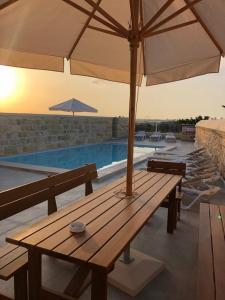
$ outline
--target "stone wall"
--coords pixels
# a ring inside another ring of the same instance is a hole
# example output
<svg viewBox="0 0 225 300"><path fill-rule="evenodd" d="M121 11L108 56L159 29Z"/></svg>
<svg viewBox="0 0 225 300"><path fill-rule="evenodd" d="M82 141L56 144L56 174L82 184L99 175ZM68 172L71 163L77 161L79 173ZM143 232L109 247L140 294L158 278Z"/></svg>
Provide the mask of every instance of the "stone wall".
<svg viewBox="0 0 225 300"><path fill-rule="evenodd" d="M112 130L112 134L114 138L128 137L128 120L127 118L119 117L117 118L113 118L112 123L113 121Z"/></svg>
<svg viewBox="0 0 225 300"><path fill-rule="evenodd" d="M225 120L209 120L205 121L201 121L197 123L196 130L196 140L199 146L204 146L218 167L219 170L224 179L225 177Z"/></svg>
<svg viewBox="0 0 225 300"><path fill-rule="evenodd" d="M118 138L127 136L127 119L123 118L118 118L116 129L113 128L113 118L101 117L89 117L77 116L73 118L72 116L46 115L16 114L0 114L0 155L10 155L19 153L30 152L52 149L56 148L73 146L83 144L95 143L110 140L114 137Z"/></svg>

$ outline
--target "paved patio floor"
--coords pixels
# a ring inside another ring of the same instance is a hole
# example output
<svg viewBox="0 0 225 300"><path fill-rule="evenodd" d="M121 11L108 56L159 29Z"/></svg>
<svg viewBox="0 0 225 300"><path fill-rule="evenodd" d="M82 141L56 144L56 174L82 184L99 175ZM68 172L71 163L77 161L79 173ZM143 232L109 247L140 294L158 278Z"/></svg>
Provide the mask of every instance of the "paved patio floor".
<svg viewBox="0 0 225 300"><path fill-rule="evenodd" d="M197 267L198 237L198 219L199 215L198 210L199 206L198 204L190 210L186 211L182 211L182 218L178 225L177 229L172 236L166 232L167 209L163 208L159 208L155 214L133 241L131 246L136 249L161 260L165 262L166 267L164 271L159 275L148 285L137 296L133 298L114 288L110 287L108 289L109 300L126 300L130 299L147 300L190 300L195 299L196 291ZM57 260L44 257L43 272L43 285L47 286L56 290L61 291L64 289L72 276L74 271L74 265ZM46 215L47 209L46 204L41 204L1 222L0 237L0 244L4 243L5 237L15 231L17 231L23 227L36 221ZM31 181L41 179L44 175L4 168L0 168L0 190L2 190ZM59 209L64 206L73 201L77 201L84 193L83 187L78 187L56 198ZM0 281L0 291L12 296L13 292L12 280L6 283ZM180 143L174 151L179 154L191 151L193 148L193 144L187 143ZM94 183L94 189L96 189L123 175L124 174L120 173L104 181ZM216 201L223 201L225 194L223 190L214 197ZM80 300L90 299L90 288L88 288L82 296ZM144 164L137 167L144 167Z"/></svg>

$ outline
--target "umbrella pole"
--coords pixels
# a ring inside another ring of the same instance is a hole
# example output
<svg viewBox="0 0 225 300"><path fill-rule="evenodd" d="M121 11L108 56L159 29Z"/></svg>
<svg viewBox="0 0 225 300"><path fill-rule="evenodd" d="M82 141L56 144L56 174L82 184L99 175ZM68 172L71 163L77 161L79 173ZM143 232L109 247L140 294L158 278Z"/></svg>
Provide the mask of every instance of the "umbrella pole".
<svg viewBox="0 0 225 300"><path fill-rule="evenodd" d="M128 147L127 168L127 176L126 195L131 197L132 193L132 186L133 164L133 148L134 144L135 126L135 117L136 95L136 90L137 68L137 60L139 43L136 39L130 42L130 94L129 115L129 124L128 143Z"/></svg>

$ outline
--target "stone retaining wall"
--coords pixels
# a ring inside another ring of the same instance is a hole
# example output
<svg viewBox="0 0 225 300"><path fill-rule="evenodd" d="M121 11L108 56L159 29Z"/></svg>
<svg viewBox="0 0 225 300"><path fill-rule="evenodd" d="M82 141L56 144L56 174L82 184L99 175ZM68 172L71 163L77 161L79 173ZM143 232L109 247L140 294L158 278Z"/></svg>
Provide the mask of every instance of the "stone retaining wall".
<svg viewBox="0 0 225 300"><path fill-rule="evenodd" d="M196 130L196 140L199 146L201 146L205 147L208 152L212 157L212 158L218 167L219 170L224 179L225 177L225 120L209 120L205 121L201 121L197 123Z"/></svg>
<svg viewBox="0 0 225 300"><path fill-rule="evenodd" d="M56 148L73 146L83 144L95 143L110 140L114 137L118 138L127 136L128 126L128 120L125 118L90 117L77 116L73 118L72 116L46 115L16 114L0 114L0 155L10 155L19 153L30 152L52 149ZM114 121L115 118L116 128L113 127Z"/></svg>

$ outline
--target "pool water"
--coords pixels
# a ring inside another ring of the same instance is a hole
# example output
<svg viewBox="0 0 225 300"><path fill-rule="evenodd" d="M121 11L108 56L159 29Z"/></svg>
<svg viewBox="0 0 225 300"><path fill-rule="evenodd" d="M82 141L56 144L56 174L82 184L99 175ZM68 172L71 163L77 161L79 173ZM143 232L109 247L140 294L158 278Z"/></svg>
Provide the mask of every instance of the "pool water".
<svg viewBox="0 0 225 300"><path fill-rule="evenodd" d="M0 160L4 161L34 165L52 167L70 169L76 168L89 163L96 163L98 169L116 162L123 160L127 158L127 144L106 144L100 144L84 145L75 147L59 149L40 152L4 157L0 158Z"/></svg>

